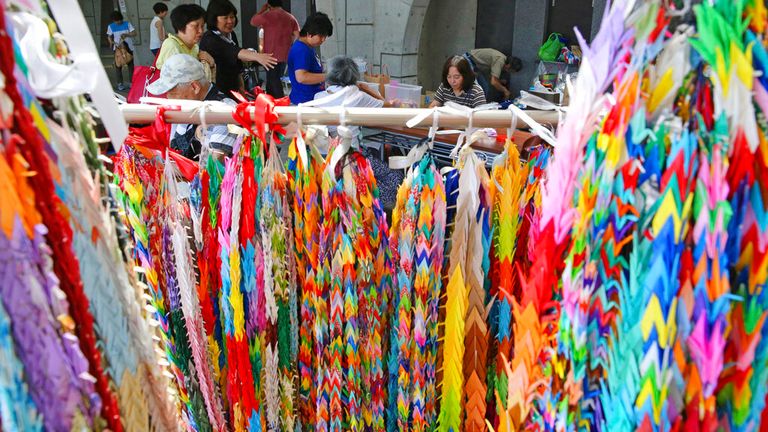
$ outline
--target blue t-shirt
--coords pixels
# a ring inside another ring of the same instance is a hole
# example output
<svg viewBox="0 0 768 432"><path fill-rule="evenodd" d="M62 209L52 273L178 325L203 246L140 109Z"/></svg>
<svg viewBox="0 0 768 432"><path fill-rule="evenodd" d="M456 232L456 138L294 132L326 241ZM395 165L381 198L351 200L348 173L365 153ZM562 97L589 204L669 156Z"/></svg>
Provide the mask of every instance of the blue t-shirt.
<svg viewBox="0 0 768 432"><path fill-rule="evenodd" d="M117 23L113 22L108 25L107 34L108 36L112 36L116 47L120 43L120 38L123 34L132 32L135 28L129 22L124 20L123 22ZM134 52L135 49L133 43L133 39L130 37L126 37L124 41L131 52Z"/></svg>
<svg viewBox="0 0 768 432"><path fill-rule="evenodd" d="M323 84L308 85L297 82L295 71L302 70L313 73L322 73L322 65L314 50L309 46L297 39L292 45L289 52L287 62L288 74L291 84L290 100L292 104L297 104L313 100L316 93L322 91Z"/></svg>

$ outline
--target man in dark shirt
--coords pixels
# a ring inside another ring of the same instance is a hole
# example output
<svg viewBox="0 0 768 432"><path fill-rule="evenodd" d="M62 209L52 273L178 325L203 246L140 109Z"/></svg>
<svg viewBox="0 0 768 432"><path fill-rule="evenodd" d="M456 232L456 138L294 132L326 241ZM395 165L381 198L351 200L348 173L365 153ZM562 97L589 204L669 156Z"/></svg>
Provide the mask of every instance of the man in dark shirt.
<svg viewBox="0 0 768 432"><path fill-rule="evenodd" d="M180 99L204 101L219 101L232 106L236 105L235 101L227 97L205 78L205 74L202 64L192 56L185 54L177 54L170 57L166 62L161 72L159 79L146 88L151 94L160 94L167 93L168 99ZM190 124L178 124L173 130L171 138L171 148L177 150L186 157L193 160L198 159L203 144L200 140L199 126ZM205 135L205 143L213 150L230 155L237 138L237 133L229 130L228 125L208 125Z"/></svg>

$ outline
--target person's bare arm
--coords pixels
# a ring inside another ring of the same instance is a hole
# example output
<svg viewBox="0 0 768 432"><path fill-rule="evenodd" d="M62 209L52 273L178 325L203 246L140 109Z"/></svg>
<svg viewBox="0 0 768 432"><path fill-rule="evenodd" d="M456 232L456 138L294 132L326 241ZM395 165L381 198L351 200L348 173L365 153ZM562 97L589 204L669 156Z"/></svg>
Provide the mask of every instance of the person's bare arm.
<svg viewBox="0 0 768 432"><path fill-rule="evenodd" d="M165 40L167 36L165 30L162 20L158 20L155 24L158 34L158 36L161 42Z"/></svg>
<svg viewBox="0 0 768 432"><path fill-rule="evenodd" d="M429 108L434 108L443 106L442 105L442 103L437 100L434 100L430 103Z"/></svg>
<svg viewBox="0 0 768 432"><path fill-rule="evenodd" d="M511 95L511 93L503 84L498 78L492 75L491 78L491 85L500 92L503 93L505 99L509 99Z"/></svg>
<svg viewBox="0 0 768 432"><path fill-rule="evenodd" d="M200 61L209 64L210 66L214 66L215 65L215 61L211 55L205 51L199 51L198 58Z"/></svg>
<svg viewBox="0 0 768 432"><path fill-rule="evenodd" d="M272 54L268 53L261 53L254 51L246 49L241 49L238 54L238 58L242 61L257 62L263 66L268 70L271 70L277 64L277 60Z"/></svg>
<svg viewBox="0 0 768 432"><path fill-rule="evenodd" d="M365 93L378 100L384 101L383 107L392 107L392 104L385 100L383 96L379 92L372 89L366 85L361 83L356 84L360 90Z"/></svg>
<svg viewBox="0 0 768 432"><path fill-rule="evenodd" d="M301 69L295 71L296 80L300 83L307 85L311 85L323 83L325 80L325 73L314 73Z"/></svg>

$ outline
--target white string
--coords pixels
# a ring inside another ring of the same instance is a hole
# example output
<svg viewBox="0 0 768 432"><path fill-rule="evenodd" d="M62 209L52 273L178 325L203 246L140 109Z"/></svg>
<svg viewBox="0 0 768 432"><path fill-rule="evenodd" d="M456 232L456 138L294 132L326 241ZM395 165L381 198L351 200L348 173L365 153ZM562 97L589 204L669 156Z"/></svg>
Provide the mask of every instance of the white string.
<svg viewBox="0 0 768 432"><path fill-rule="evenodd" d="M339 115L339 121L340 125L337 129L337 133L339 134L340 141L333 153L327 168L332 173L333 173L337 164L350 148L352 134L346 125L346 108L342 106Z"/></svg>
<svg viewBox="0 0 768 432"><path fill-rule="evenodd" d="M468 123L467 127L464 132L460 133L458 138L456 144L450 154L451 159L457 159L465 145L471 145L470 139L469 139L474 130L473 125L473 116L476 109L467 109L462 113L468 117Z"/></svg>
<svg viewBox="0 0 768 432"><path fill-rule="evenodd" d="M518 117L515 111L511 110L510 109L511 121L510 127L507 131L507 136L510 141L514 141L514 134L517 129L517 125Z"/></svg>
<svg viewBox="0 0 768 432"><path fill-rule="evenodd" d="M431 151L434 147L435 138L437 134L439 125L439 110L433 110L433 123L430 129L429 134L429 148Z"/></svg>
<svg viewBox="0 0 768 432"><path fill-rule="evenodd" d="M532 118L522 110L518 107L513 104L511 104L508 109L513 112L530 127L532 132L540 137L549 144L555 148L557 144L556 139L552 132L543 126Z"/></svg>
<svg viewBox="0 0 768 432"><path fill-rule="evenodd" d="M302 108L303 104L299 103L297 106L297 129L295 138L299 157L303 167L307 167L308 162L307 159L307 153L306 144L302 135Z"/></svg>
<svg viewBox="0 0 768 432"><path fill-rule="evenodd" d="M203 128L202 132L202 136L204 140L207 136L207 128L206 115L206 111L210 106L208 103L204 102L200 105L199 110L199 114L201 126Z"/></svg>
<svg viewBox="0 0 768 432"><path fill-rule="evenodd" d="M346 117L347 113L346 112L346 108L342 105L339 115L339 123L341 127L346 127Z"/></svg>
<svg viewBox="0 0 768 432"><path fill-rule="evenodd" d="M206 118L206 112L210 107L210 102L206 101L202 101L202 103L193 110L193 114L198 113L201 127L200 132L201 152L198 161L201 166L206 163L207 159L211 152L207 138L208 132L207 130L208 126Z"/></svg>
<svg viewBox="0 0 768 432"><path fill-rule="evenodd" d="M428 133L428 138L424 144L413 147L406 156L394 156L389 158L389 167L392 169L406 169L414 164L423 158L427 151L433 149L436 136L438 134L440 108L433 108L431 111L433 121ZM406 124L410 127L417 125L427 117L421 113L410 120Z"/></svg>

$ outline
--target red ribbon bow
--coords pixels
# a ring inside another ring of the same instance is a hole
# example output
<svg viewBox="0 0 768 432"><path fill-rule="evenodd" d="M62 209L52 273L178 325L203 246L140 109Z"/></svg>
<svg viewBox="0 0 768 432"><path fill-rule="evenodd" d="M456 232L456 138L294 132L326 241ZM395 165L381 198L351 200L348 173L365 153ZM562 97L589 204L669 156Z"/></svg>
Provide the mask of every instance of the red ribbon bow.
<svg viewBox="0 0 768 432"><path fill-rule="evenodd" d="M198 164L180 154L175 150L169 147L169 142L171 129L171 125L165 121L165 115L166 111L179 111L181 106L158 106L155 120L151 125L140 128L134 127L130 128L130 132L125 144L129 144L146 155L151 152L153 156L159 157L164 159L167 151L168 156L175 162L180 172L186 180L190 181L194 178L198 171Z"/></svg>
<svg viewBox="0 0 768 432"><path fill-rule="evenodd" d="M287 106L290 104L288 96L276 100L271 96L265 93L259 87L258 90L254 89L256 96L255 100L251 101L246 100L240 93L232 92L236 99L240 102L233 112L233 119L253 135L261 139L262 143L267 143L265 130L267 126L273 135L285 135L286 131L281 125L277 124L279 118L278 114L274 111L275 106Z"/></svg>

